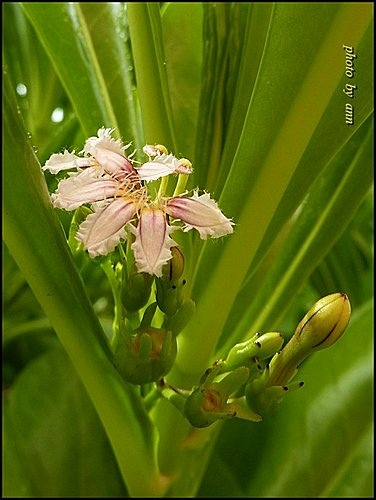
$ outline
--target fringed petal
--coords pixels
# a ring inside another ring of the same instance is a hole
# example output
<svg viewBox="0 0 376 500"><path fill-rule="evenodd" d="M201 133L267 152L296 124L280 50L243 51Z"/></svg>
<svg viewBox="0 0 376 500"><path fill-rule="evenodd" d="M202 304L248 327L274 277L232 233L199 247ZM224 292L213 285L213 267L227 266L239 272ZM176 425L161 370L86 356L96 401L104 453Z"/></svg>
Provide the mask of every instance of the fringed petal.
<svg viewBox="0 0 376 500"><path fill-rule="evenodd" d="M124 154L124 150L131 145L129 144L123 147L121 139L115 140L111 136L113 129L107 128L102 128L98 130L98 137L93 136L87 139L83 151L85 154L89 154L94 157L107 173L111 174L115 174L119 172L124 171L131 173L135 173L136 172L132 164Z"/></svg>
<svg viewBox="0 0 376 500"><path fill-rule="evenodd" d="M87 217L85 221L81 224L75 238L83 243L84 247L89 253L92 258L101 255L105 255L113 251L120 241L126 235L125 230L125 226L133 217L137 210L137 204L131 199L126 200L119 198L106 205Z"/></svg>
<svg viewBox="0 0 376 500"><path fill-rule="evenodd" d="M216 238L232 233L234 223L223 214L215 201L211 199L207 192L200 196L196 191L192 197L181 196L172 198L167 201L166 208L166 212L175 219L179 219L185 223L183 230L186 232L193 228L199 232L201 239L206 239L208 236Z"/></svg>
<svg viewBox="0 0 376 500"><path fill-rule="evenodd" d="M52 154L50 158L46 162L42 169L50 171L52 174L56 174L64 170L76 169L88 167L95 163L94 159L90 158L81 158L72 153L65 149L64 153Z"/></svg>
<svg viewBox="0 0 376 500"><path fill-rule="evenodd" d="M69 211L73 210L86 203L91 203L114 197L119 183L110 177L98 177L98 170L93 167L83 171L79 174L60 181L56 192L51 195L52 200L55 207L64 209Z"/></svg>
<svg viewBox="0 0 376 500"><path fill-rule="evenodd" d="M192 171L191 165L189 161L185 159L178 160L176 157L171 154L164 154L157 154L154 159L143 164L137 170L137 171L141 179L147 181L152 181L171 174L190 174Z"/></svg>
<svg viewBox="0 0 376 500"><path fill-rule="evenodd" d="M162 274L162 266L172 258L171 247L178 245L170 236L173 229L167 224L166 217L163 211L158 209L152 209L148 207L144 207L141 212L138 225L137 227L129 226L136 237L135 241L132 245L132 247L139 272L143 272L160 277Z"/></svg>

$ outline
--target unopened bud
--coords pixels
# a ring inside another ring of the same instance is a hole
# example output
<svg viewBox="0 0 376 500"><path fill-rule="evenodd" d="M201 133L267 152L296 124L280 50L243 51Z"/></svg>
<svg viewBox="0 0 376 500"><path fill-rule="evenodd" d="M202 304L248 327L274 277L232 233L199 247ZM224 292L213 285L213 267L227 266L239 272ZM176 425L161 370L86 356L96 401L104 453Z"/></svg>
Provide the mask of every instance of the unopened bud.
<svg viewBox="0 0 376 500"><path fill-rule="evenodd" d="M228 355L222 366L222 372L227 372L241 366L253 367L255 358L260 359L265 359L271 356L281 349L284 339L282 334L278 332L268 332L262 335L256 333L252 338L245 342L237 344L230 350Z"/></svg>
<svg viewBox="0 0 376 500"><path fill-rule="evenodd" d="M173 257L163 268L163 272L162 277L155 280L156 286L156 299L159 307L167 316L173 316L183 304L184 300L184 289L186 282L185 280L181 278L184 268L184 256L181 250L177 247L172 247L171 250Z"/></svg>
<svg viewBox="0 0 376 500"><path fill-rule="evenodd" d="M351 309L347 295L343 293L335 293L322 298L314 304L298 325L291 339L282 350L274 355L269 364L267 364L259 376L249 381L246 386L246 395L248 406L263 415L272 412L280 403L286 394L303 386L303 382L290 382L296 374L299 366L306 357L316 351L329 347L341 337L350 319Z"/></svg>
<svg viewBox="0 0 376 500"><path fill-rule="evenodd" d="M315 303L299 323L295 331L293 336L280 353L274 356L270 363L269 370L270 374L269 379L269 385L283 385L287 384L295 374L298 367L307 356L316 351L329 347L333 344L341 337L345 330L350 319L351 309L349 300L346 294L342 293L336 293L324 297Z"/></svg>
<svg viewBox="0 0 376 500"><path fill-rule="evenodd" d="M335 293L322 298L317 302L313 306L299 323L295 331L294 336L300 343L301 346L314 351L320 350L328 347L335 343L343 334L349 322L351 311L350 301L345 293Z"/></svg>
<svg viewBox="0 0 376 500"><path fill-rule="evenodd" d="M184 270L185 260L184 255L181 249L177 246L173 246L170 250L173 257L164 265L162 269L163 279L167 280L171 282L175 282L180 279L182 275Z"/></svg>
<svg viewBox="0 0 376 500"><path fill-rule="evenodd" d="M149 299L151 291L151 287L153 282L153 276L149 274L145 273L138 273L136 272L131 274L123 285L122 290L122 302L124 306L127 311L136 311L140 309L145 306Z"/></svg>
<svg viewBox="0 0 376 500"><path fill-rule="evenodd" d="M156 145L145 145L143 148L144 154L145 152L148 156L153 157L162 154L168 154L168 152L167 148L163 145L158 144Z"/></svg>

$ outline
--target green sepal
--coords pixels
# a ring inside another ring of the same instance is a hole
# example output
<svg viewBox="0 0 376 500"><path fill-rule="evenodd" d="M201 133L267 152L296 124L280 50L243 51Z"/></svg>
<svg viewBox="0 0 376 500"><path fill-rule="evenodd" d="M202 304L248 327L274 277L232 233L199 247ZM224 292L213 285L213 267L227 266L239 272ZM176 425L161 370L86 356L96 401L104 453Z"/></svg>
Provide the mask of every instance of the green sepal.
<svg viewBox="0 0 376 500"><path fill-rule="evenodd" d="M131 339L123 340L118 346L115 352L114 359L114 363L119 372L128 382L139 385L157 381L166 375L171 369L176 357L177 351L177 345L176 340L171 331L150 327L145 328L141 328L131 335Z"/></svg>
<svg viewBox="0 0 376 500"><path fill-rule="evenodd" d="M153 344L153 340L150 334L149 334L145 332L140 334L139 341L139 345L138 354L141 361L145 361L147 362L152 358Z"/></svg>
<svg viewBox="0 0 376 500"><path fill-rule="evenodd" d="M154 302L147 307L143 315L143 317L141 321L140 328L145 328L150 326L157 308L157 304L158 303Z"/></svg>
<svg viewBox="0 0 376 500"><path fill-rule="evenodd" d="M268 415L272 415L280 405L286 395L291 392L302 387L304 382L295 381L288 385L282 386L270 386L262 390L257 386L257 379L256 381L252 381L247 384L245 390L245 395L247 404L250 409L258 413L264 417Z"/></svg>
<svg viewBox="0 0 376 500"><path fill-rule="evenodd" d="M245 367L241 367L227 374L220 379L216 378L221 366L220 361L211 368L207 370L201 379L201 385L192 392L185 402L184 411L185 416L194 427L206 427L218 420L237 417L240 414L246 414L248 419L254 417L258 422L259 418L254 416L252 412L245 411L245 405L239 408L236 399L233 403L228 401L229 396L239 390L242 385L247 381L249 374L249 370Z"/></svg>
<svg viewBox="0 0 376 500"><path fill-rule="evenodd" d="M195 302L189 299L184 301L180 308L171 316L166 316L165 321L164 327L167 329L172 331L173 335L178 335L184 328L192 317L194 313L195 307Z"/></svg>
<svg viewBox="0 0 376 500"><path fill-rule="evenodd" d="M229 403L236 413L235 417L254 422L259 422L263 419L259 414L253 411L247 404L245 396L237 398L230 398Z"/></svg>
<svg viewBox="0 0 376 500"><path fill-rule="evenodd" d="M221 380L213 382L209 387L218 390L223 398L223 399L227 400L231 394L235 393L247 380L249 376L249 369L246 367L239 367L239 368L231 372L224 376Z"/></svg>

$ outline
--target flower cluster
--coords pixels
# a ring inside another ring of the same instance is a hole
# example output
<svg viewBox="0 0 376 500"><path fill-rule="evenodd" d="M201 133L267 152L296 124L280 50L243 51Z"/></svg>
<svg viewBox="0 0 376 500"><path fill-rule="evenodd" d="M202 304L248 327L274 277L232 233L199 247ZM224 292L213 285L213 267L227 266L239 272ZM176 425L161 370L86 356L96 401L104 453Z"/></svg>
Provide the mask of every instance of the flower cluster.
<svg viewBox="0 0 376 500"><path fill-rule="evenodd" d="M80 225L76 237L93 258L100 255L108 255L126 236L126 227L135 237L132 247L138 270L158 277L162 276L162 268L172 257L171 248L178 245L170 236L180 225L170 224L170 219L183 223L181 227L185 232L196 228L202 240L209 237L217 238L233 232L233 222L225 217L208 193L199 194L197 190L190 197L185 194L172 197L158 196L151 200L144 182L153 181L172 174L182 174L189 175L192 171L191 163L186 159L179 159L169 153L164 146L158 145L154 146L146 145L143 149L149 160L139 166L131 160L133 155L126 156L125 151L131 144L123 145L121 140L116 140L111 137L113 130L106 128L100 128L96 136L87 139L80 157L66 150L62 153L52 155L42 168L56 174L64 170L71 171L68 177L60 181L56 191L51 197L55 207L71 211L85 204L90 204L92 211Z"/></svg>

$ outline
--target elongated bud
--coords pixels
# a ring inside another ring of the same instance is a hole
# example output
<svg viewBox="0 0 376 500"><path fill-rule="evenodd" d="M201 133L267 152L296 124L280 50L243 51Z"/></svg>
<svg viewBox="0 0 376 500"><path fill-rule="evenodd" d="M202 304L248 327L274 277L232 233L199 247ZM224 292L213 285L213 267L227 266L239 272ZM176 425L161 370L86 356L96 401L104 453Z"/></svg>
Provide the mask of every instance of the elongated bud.
<svg viewBox="0 0 376 500"><path fill-rule="evenodd" d="M287 393L303 386L303 382L290 382L297 372L299 366L306 357L319 350L329 347L341 337L350 319L351 309L347 295L343 293L335 293L322 298L314 304L298 325L291 339L282 350L274 355L270 362L264 369L260 375L247 383L245 392L248 405L254 410L263 415L271 412L277 407Z"/></svg>
<svg viewBox="0 0 376 500"><path fill-rule="evenodd" d="M176 173L188 175L192 173L193 170L192 165L192 164L188 159L182 158L178 160L179 166L176 170Z"/></svg>
<svg viewBox="0 0 376 500"><path fill-rule="evenodd" d="M299 341L301 346L314 351L320 350L328 347L335 343L343 334L349 322L351 311L350 301L345 293L335 293L322 298L314 304L298 325L294 333L294 337Z"/></svg>
<svg viewBox="0 0 376 500"><path fill-rule="evenodd" d="M159 308L168 316L173 316L182 305L184 300L183 296L183 292L186 281L181 279L184 269L184 256L180 248L176 247L171 248L172 257L163 268L163 273L161 278L156 279L156 298Z"/></svg>
<svg viewBox="0 0 376 500"><path fill-rule="evenodd" d="M163 154L168 154L168 152L167 148L163 145L158 144L156 145L146 145L143 147L143 151L149 156L152 157Z"/></svg>
<svg viewBox="0 0 376 500"><path fill-rule="evenodd" d="M171 282L175 282L180 279L182 275L184 270L185 260L184 255L182 251L179 246L175 246L170 249L172 256L172 258L164 265L162 269L162 273L163 279Z"/></svg>
<svg viewBox="0 0 376 500"><path fill-rule="evenodd" d="M299 323L295 331L293 336L280 353L271 360L269 368L269 385L283 385L287 384L295 374L298 367L306 357L316 351L329 347L333 344L341 337L345 330L349 321L351 312L351 308L349 300L346 294L342 293L336 293L324 297L315 303Z"/></svg>
<svg viewBox="0 0 376 500"><path fill-rule="evenodd" d="M125 341L119 345L115 353L114 360L115 365L121 375L129 382L133 384L144 384L159 380L169 372L176 358L177 348L176 340L172 333L163 329L156 328L150 327L142 327L132 335L130 341Z"/></svg>
<svg viewBox="0 0 376 500"><path fill-rule="evenodd" d="M284 386L269 386L259 391L256 390L258 384L253 384L251 383L246 386L246 398L248 406L258 413L264 416L271 414L276 410L283 400L286 395L299 388L303 387L304 383L300 381L298 382L292 382L291 384Z"/></svg>
<svg viewBox="0 0 376 500"><path fill-rule="evenodd" d="M270 357L278 351L280 350L284 341L282 334L278 332L268 332L261 335L259 333L255 334L252 338L245 342L237 344L230 350L226 359L223 363L221 371L224 372L230 371L240 366L246 366L249 368L253 367L255 358L260 359L264 359Z"/></svg>

